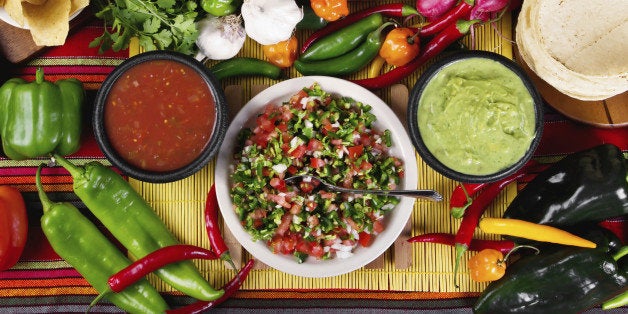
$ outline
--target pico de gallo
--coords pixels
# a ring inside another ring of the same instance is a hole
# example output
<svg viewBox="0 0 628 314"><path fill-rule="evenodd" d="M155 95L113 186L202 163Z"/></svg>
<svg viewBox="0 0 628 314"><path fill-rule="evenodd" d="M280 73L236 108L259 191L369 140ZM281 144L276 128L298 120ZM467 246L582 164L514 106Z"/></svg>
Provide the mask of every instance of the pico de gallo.
<svg viewBox="0 0 628 314"><path fill-rule="evenodd" d="M389 130L378 131L372 128L376 117L371 111L370 106L347 97L333 95L322 90L317 82L310 87L303 88L282 104L269 103L257 117L253 127L243 129L238 135L232 179L231 194L236 212L243 226L255 241L265 241L275 254L292 254L300 264L310 256L320 259L349 258L357 246L368 247L376 235L385 229L385 214L393 209L400 201L394 196L356 195L314 190L314 182L301 182L296 187L286 183L283 179L296 174L312 174L339 186L364 189L395 189L404 175L403 163L399 158L388 155L391 144L391 134Z"/></svg>

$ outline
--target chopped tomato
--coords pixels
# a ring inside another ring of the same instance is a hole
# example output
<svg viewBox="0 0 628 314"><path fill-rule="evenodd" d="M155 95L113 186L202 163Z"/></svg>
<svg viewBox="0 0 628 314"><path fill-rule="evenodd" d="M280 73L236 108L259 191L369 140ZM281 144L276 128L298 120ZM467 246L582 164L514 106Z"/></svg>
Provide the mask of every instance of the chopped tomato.
<svg viewBox="0 0 628 314"><path fill-rule="evenodd" d="M302 108L301 100L304 98L308 97L308 93L303 90L300 90L290 98L289 103L294 107L298 109Z"/></svg>
<svg viewBox="0 0 628 314"><path fill-rule="evenodd" d="M373 238L372 240L372 235L363 231L359 233L359 238L358 243L363 247L367 247L371 245Z"/></svg>
<svg viewBox="0 0 628 314"><path fill-rule="evenodd" d="M349 158L354 159L362 155L364 151L364 146L362 145L357 145L355 146L351 146L347 147Z"/></svg>
<svg viewBox="0 0 628 314"><path fill-rule="evenodd" d="M303 157L305 154L307 150L305 145L299 145L290 152L289 154L291 157L299 159Z"/></svg>
<svg viewBox="0 0 628 314"><path fill-rule="evenodd" d="M324 160L320 158L313 157L311 158L310 159L310 166L315 169L320 168L326 165Z"/></svg>
<svg viewBox="0 0 628 314"><path fill-rule="evenodd" d="M324 148L324 146L322 142L314 138L313 138L308 141L307 150L311 152L318 151L322 151Z"/></svg>
<svg viewBox="0 0 628 314"><path fill-rule="evenodd" d="M274 178L271 178L269 184L274 188L280 191L286 191L286 184L284 180L276 177L272 177Z"/></svg>

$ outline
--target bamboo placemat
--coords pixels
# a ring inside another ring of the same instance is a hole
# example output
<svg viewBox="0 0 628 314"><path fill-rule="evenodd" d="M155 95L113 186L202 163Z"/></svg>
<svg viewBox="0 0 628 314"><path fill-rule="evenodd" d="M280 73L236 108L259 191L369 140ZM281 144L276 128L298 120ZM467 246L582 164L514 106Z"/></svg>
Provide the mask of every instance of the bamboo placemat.
<svg viewBox="0 0 628 314"><path fill-rule="evenodd" d="M433 244L409 244L404 240L414 235L429 232L442 232L455 233L460 222L449 215L448 198L457 183L440 175L427 166L417 154L419 187L434 188L445 196L444 202L436 203L420 200L415 203L413 215L397 243L371 264L348 274L329 278L305 278L286 274L264 266L256 267L242 287L246 290L283 289L296 290L308 289L418 291L443 293L456 292L481 292L486 285L473 282L466 271L466 261L462 262L458 277L460 288L455 288L453 270L454 252L452 248ZM213 183L214 161L192 177L177 182L165 184L152 184L130 179L131 184L144 196L180 240L185 243L209 247L204 225L203 211L207 192ZM511 17L507 15L494 25L484 25L475 29L473 37L467 36L463 42L466 46L474 49L492 51L513 58ZM222 83L233 111L236 111L259 91L277 82L266 78L226 78ZM420 70L393 87L374 92L400 114L400 120L405 121L405 102L409 90L420 74ZM196 261L199 268L216 286L222 286L234 273L219 261ZM499 216L516 194L516 185L506 188L489 208L486 215ZM259 45L248 39L239 56L265 58ZM251 256L224 232L236 259L244 261ZM354 11L373 6L365 1L355 1L350 3ZM169 287L154 277L150 278L161 291L170 291ZM301 76L292 68L285 72L287 78ZM345 78L366 78L365 70ZM297 35L302 41L309 33L300 30ZM488 238L478 232L475 237ZM413 5L415 1L403 1ZM212 66L212 60L207 65ZM393 1L379 1L384 3Z"/></svg>

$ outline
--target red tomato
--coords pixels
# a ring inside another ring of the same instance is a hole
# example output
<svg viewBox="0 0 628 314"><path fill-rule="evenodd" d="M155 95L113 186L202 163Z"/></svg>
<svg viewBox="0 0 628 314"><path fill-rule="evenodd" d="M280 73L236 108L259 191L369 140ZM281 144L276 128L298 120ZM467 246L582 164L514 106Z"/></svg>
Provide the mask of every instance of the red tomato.
<svg viewBox="0 0 628 314"><path fill-rule="evenodd" d="M294 158L299 159L303 157L305 155L306 151L306 146L304 145L299 145L289 153L290 156Z"/></svg>
<svg viewBox="0 0 628 314"><path fill-rule="evenodd" d="M269 183L271 186L272 187L280 191L286 191L286 185L284 180L276 177L272 177Z"/></svg>
<svg viewBox="0 0 628 314"><path fill-rule="evenodd" d="M13 187L5 185L0 187L0 232L3 234L0 234L0 271L8 269L14 266L18 261L22 253L27 240L28 228L28 219L24 200L20 191Z"/></svg>

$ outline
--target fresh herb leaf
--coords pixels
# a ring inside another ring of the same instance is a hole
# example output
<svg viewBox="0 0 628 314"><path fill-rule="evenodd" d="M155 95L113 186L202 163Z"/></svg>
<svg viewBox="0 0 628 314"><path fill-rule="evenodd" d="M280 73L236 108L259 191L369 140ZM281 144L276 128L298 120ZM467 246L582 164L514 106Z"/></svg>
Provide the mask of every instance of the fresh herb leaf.
<svg viewBox="0 0 628 314"><path fill-rule="evenodd" d="M145 51L158 50L172 50L191 55L196 52L195 42L198 36L198 30L196 26L196 21L201 18L196 10L198 6L194 1L188 0L100 0L94 1L97 11L95 15L104 21L105 29L102 35L96 38L90 43L89 47L99 47L99 52L102 53L110 49L117 51L128 48L131 37L139 37L139 44Z"/></svg>

